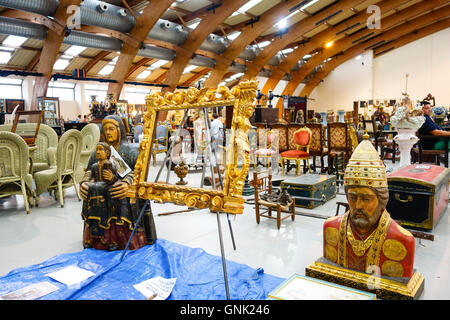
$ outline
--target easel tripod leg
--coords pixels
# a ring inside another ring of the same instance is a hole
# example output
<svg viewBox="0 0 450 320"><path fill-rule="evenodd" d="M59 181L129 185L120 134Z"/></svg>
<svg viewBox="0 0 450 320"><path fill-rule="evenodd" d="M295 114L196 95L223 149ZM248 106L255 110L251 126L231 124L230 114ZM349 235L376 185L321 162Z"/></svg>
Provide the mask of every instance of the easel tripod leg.
<svg viewBox="0 0 450 320"><path fill-rule="evenodd" d="M136 222L132 232L129 238L126 246L122 253L120 260L120 262L122 261L125 254L128 248L136 230L148 205L150 205L150 200L146 200L146 201L143 208L140 213L138 218ZM151 210L151 205L150 208Z"/></svg>
<svg viewBox="0 0 450 320"><path fill-rule="evenodd" d="M222 232L220 220L220 216L219 212L216 212L217 221L218 227L219 237L221 253L222 262L224 279L225 284L226 294L227 300L230 300L227 273L225 256L223 242Z"/></svg>

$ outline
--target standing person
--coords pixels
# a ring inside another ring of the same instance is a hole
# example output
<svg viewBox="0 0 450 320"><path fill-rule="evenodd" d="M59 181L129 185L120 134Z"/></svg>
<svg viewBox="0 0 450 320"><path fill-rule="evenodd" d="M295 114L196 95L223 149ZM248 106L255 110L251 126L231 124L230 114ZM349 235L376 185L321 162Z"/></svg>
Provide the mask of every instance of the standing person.
<svg viewBox="0 0 450 320"><path fill-rule="evenodd" d="M218 120L219 116L217 113L212 114L213 120L211 124L211 134L213 143L212 147L217 153L218 145L222 145L223 137L223 124L219 119Z"/></svg>
<svg viewBox="0 0 450 320"><path fill-rule="evenodd" d="M105 250L109 250L124 249L133 230L137 222L140 208L143 208L144 201L139 199L133 204L127 196L128 186L133 182L134 170L138 156L138 147L127 142L124 124L119 116L115 115L109 115L103 119L100 141L105 142L111 147L115 149L125 163L127 164L131 171L120 177L111 187L109 191L113 205L108 213L108 222L104 227L101 234L96 233L91 229L89 221L93 216L89 216L89 204L87 200L90 190L94 166L98 161L95 150L92 154L89 160L85 175L80 183L80 194L84 201L81 214L84 221L83 240L84 247ZM153 244L156 240L156 230L153 217L149 207L147 208L137 228L129 247L132 250L137 249L147 244Z"/></svg>
<svg viewBox="0 0 450 320"><path fill-rule="evenodd" d="M84 115L83 122L84 123L88 123L89 121L87 115Z"/></svg>
<svg viewBox="0 0 450 320"><path fill-rule="evenodd" d="M421 104L425 119L424 123L418 131L420 135L446 136L450 136L450 131L445 131L433 121L431 117L432 113L432 108L430 102L426 101L422 101ZM444 150L445 143L445 139L434 140L430 139L424 139L423 144L423 148L427 150Z"/></svg>
<svg viewBox="0 0 450 320"><path fill-rule="evenodd" d="M79 114L75 121L77 123L83 122L82 121L82 119L80 114Z"/></svg>
<svg viewBox="0 0 450 320"><path fill-rule="evenodd" d="M143 133L143 126L141 122L138 123L138 124L134 126L134 141L135 143L139 143L141 141Z"/></svg>

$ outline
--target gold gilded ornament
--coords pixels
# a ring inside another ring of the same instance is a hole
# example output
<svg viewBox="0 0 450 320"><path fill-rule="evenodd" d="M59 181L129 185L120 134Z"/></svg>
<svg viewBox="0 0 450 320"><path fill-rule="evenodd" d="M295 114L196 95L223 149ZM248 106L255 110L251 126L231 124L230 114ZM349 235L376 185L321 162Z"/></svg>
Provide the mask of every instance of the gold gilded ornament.
<svg viewBox="0 0 450 320"><path fill-rule="evenodd" d="M384 242L382 249L383 253L388 259L396 261L401 261L406 257L407 253L406 247L399 241L393 239L389 239Z"/></svg>
<svg viewBox="0 0 450 320"><path fill-rule="evenodd" d="M325 258L335 263L337 262L337 250L333 247L327 244L325 246Z"/></svg>
<svg viewBox="0 0 450 320"><path fill-rule="evenodd" d="M329 227L325 229L325 237L326 243L332 246L336 246L338 243L339 237L339 233L338 229L330 227Z"/></svg>
<svg viewBox="0 0 450 320"><path fill-rule="evenodd" d="M347 226L347 238L349 242L350 243L354 253L359 257L363 256L367 249L371 247L373 242L374 237L376 233L376 229L366 240L363 241L355 239L352 232L350 225L349 223Z"/></svg>
<svg viewBox="0 0 450 320"><path fill-rule="evenodd" d="M381 265L382 274L386 276L393 277L402 277L404 270L403 266L399 262L388 260L387 260Z"/></svg>
<svg viewBox="0 0 450 320"><path fill-rule="evenodd" d="M199 89L191 87L185 91L181 90L174 93L167 93L163 96L160 92L151 94L146 97L147 109L143 115L144 121L144 136L139 148L139 153L134 170L134 176L132 184L128 187L128 197L137 198L153 200L163 203L170 202L180 205L186 205L190 207L203 208L209 207L211 211L221 211L234 214L242 214L244 209L242 193L245 180L248 174L250 165L249 156L250 151L247 132L252 126L249 120L254 111L253 102L258 84L257 80L242 81L231 90L223 86L218 89L205 88ZM230 137L227 149L227 163L224 175L224 184L222 190L213 191L202 188L193 188L182 185L173 185L148 181L151 155L154 139L155 129L159 112L175 111L180 115L187 110L199 111L205 108L234 106Z"/></svg>

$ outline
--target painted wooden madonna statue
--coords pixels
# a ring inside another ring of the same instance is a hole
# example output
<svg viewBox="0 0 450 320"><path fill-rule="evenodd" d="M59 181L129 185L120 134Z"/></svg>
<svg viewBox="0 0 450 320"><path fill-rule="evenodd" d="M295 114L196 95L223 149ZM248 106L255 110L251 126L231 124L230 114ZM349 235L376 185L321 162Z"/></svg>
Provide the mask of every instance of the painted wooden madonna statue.
<svg viewBox="0 0 450 320"><path fill-rule="evenodd" d="M90 157L85 175L80 183L80 192L83 199L82 213L81 214L84 221L83 240L84 247L106 250L113 250L124 249L132 232L139 214L139 210L143 207L143 199L132 203L127 196L128 187L133 181L133 172L138 156L138 146L127 143L125 129L120 117L111 114L103 119L100 140L113 148L130 169L107 188L110 195L102 198L99 192L93 192L92 188L98 188L98 184L95 180L110 180L110 170L103 170L103 176L99 178L97 170L99 160L95 151ZM130 250L137 249L147 244L153 244L156 239L156 231L151 211L147 209L130 243ZM90 195L96 193L99 205L92 207L95 203L90 199ZM108 204L108 210L104 210L93 212L94 208ZM108 217L101 217L103 211Z"/></svg>

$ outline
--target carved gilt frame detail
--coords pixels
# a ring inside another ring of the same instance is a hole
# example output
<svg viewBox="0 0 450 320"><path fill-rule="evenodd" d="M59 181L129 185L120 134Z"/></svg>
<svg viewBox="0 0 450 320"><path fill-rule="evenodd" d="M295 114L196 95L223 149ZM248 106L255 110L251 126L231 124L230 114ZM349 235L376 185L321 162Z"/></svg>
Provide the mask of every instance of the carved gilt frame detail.
<svg viewBox="0 0 450 320"><path fill-rule="evenodd" d="M201 89L191 88L172 93L168 92L164 96L159 92L150 94L146 98L147 111L144 115L144 136L139 147L139 154L134 171L133 183L129 186L128 197L153 200L163 203L168 202L187 206L191 208L208 208L214 212L221 211L233 214L243 214L244 202L242 195L244 183L248 173L250 164L249 155L250 150L247 132L252 126L249 120L253 113L255 106L253 102L256 92L258 81L254 80L243 81L230 90L224 86L217 88L205 88ZM151 160L151 150L155 135L156 123L159 111L198 109L217 106L234 106L229 143L226 148L226 164L224 178L223 190L214 190L202 188L151 182L146 181Z"/></svg>

